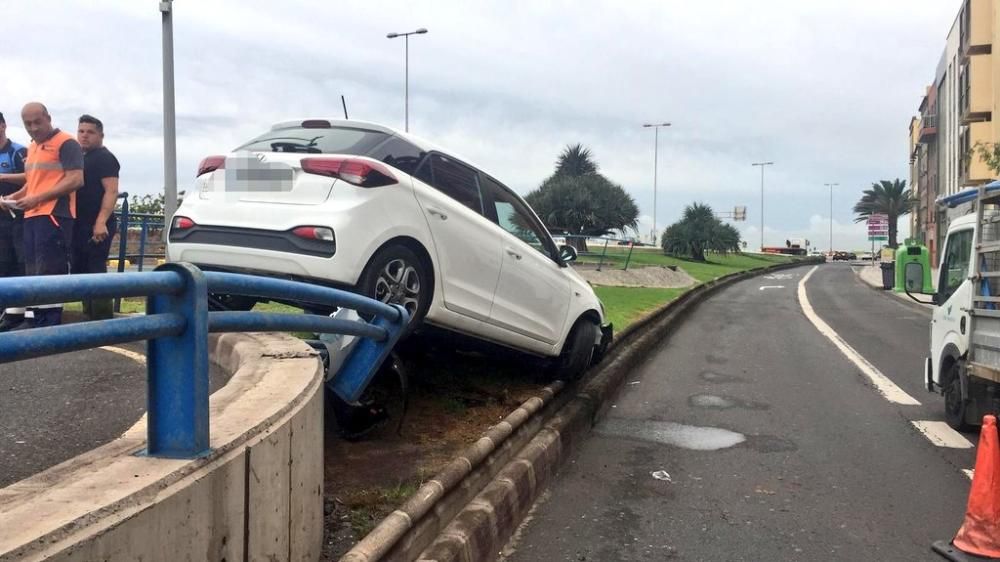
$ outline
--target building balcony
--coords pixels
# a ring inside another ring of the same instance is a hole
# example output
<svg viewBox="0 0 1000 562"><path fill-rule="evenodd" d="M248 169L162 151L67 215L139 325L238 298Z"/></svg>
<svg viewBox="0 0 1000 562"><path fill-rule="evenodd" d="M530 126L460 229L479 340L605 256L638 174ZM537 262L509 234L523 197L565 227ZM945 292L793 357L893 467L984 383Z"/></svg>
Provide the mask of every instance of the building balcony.
<svg viewBox="0 0 1000 562"><path fill-rule="evenodd" d="M993 0L966 0L962 9L961 16L960 39L960 54L963 59L975 55L992 53L992 29L993 23L992 4Z"/></svg>
<svg viewBox="0 0 1000 562"><path fill-rule="evenodd" d="M937 134L937 115L923 115L920 121L918 141L922 143L930 142Z"/></svg>
<svg viewBox="0 0 1000 562"><path fill-rule="evenodd" d="M959 104L962 125L990 120L992 107L992 54L979 54L971 57L966 66L959 93Z"/></svg>
<svg viewBox="0 0 1000 562"><path fill-rule="evenodd" d="M981 142L990 142L991 122L978 122L970 124L967 131L962 134L962 142L966 156L961 159L959 169L959 180L961 186L974 186L989 182L995 179L995 175L978 153L977 144Z"/></svg>

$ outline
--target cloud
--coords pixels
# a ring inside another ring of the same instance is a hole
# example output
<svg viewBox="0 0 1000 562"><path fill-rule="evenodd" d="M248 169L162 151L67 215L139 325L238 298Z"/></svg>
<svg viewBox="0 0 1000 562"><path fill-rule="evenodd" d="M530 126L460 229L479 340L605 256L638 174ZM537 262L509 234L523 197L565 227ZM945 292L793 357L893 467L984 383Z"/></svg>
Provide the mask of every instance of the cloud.
<svg viewBox="0 0 1000 562"><path fill-rule="evenodd" d="M827 182L838 182L833 211L835 221L850 227L852 205L865 187L882 178L907 178L907 123L932 75L960 0L795 0L690 2L682 0L556 2L457 2L347 1L333 3L218 0L174 3L178 153L178 176L183 190L203 156L225 152L280 120L310 116L341 116L340 95L345 95L352 118L403 126L403 41L385 39L386 32L428 27L429 33L410 40L410 124L414 132L466 157L524 194L550 174L556 157L566 144L582 142L593 150L604 173L632 193L645 216L653 216L653 133L640 125L649 121L671 121L673 126L660 132L656 216L660 228L677 219L684 205L701 200L720 210L746 204L749 222L759 228L761 179L751 161L774 160L765 177L765 223L775 234L813 231L812 217L830 214ZM88 4L15 3L5 8L8 21L46 21L46 42L13 41L5 51L1 109L13 122L21 104L34 98L47 102L59 126L73 128L78 115L87 111L105 120L109 145L122 162L122 189L142 193L162 189L160 18L156 2L105 0ZM11 137L27 138L12 126Z"/></svg>

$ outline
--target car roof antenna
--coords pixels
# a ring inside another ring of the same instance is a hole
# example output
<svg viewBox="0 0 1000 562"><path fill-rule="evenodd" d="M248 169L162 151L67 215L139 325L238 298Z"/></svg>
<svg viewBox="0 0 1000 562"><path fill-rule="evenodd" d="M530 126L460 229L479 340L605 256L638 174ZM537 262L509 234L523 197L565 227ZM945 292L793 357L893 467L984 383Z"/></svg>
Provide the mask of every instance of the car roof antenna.
<svg viewBox="0 0 1000 562"><path fill-rule="evenodd" d="M346 101L344 95L341 95L342 107L343 105L344 118L345 120L349 120L346 104Z"/></svg>

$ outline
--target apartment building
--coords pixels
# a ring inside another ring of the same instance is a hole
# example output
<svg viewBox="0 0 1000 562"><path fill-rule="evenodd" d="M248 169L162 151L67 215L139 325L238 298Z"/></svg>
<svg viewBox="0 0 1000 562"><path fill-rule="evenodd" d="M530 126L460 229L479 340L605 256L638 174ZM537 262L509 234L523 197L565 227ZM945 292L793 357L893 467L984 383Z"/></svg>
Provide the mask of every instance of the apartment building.
<svg viewBox="0 0 1000 562"><path fill-rule="evenodd" d="M911 220L911 236L921 240L928 246L934 261L947 229L948 215L934 204L936 199L995 179L996 174L988 168L975 147L980 143L1000 142L1000 52L995 58L991 49L1000 31L1000 0L966 0L954 20L936 69L934 80L927 90L919 105L919 116L911 119L909 130L911 185L915 190L919 203Z"/></svg>

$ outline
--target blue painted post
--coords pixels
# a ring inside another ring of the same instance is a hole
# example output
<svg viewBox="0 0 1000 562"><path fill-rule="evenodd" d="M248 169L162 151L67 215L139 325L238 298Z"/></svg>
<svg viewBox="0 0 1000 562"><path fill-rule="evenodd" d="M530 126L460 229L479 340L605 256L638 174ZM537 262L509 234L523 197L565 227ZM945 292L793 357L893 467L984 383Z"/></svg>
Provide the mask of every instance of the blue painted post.
<svg viewBox="0 0 1000 562"><path fill-rule="evenodd" d="M119 196L123 198L121 210L121 218L119 226L119 250L117 272L124 272L124 264L126 252L129 217L128 193L123 193ZM113 304L113 309L115 313L121 313L121 298L115 297Z"/></svg>
<svg viewBox="0 0 1000 562"><path fill-rule="evenodd" d="M145 256L145 248L148 226L148 216L143 215L141 219L141 231L139 245L138 270L140 273L143 269L143 264Z"/></svg>
<svg viewBox="0 0 1000 562"><path fill-rule="evenodd" d="M399 310L399 319L392 320L379 315L370 323L387 331L386 341L376 341L368 338L362 339L356 344L338 372L327 384L345 402L356 404L365 389L371 381L398 341L409 320L409 316L404 308L398 305L391 305Z"/></svg>
<svg viewBox="0 0 1000 562"><path fill-rule="evenodd" d="M147 453L151 456L174 458L192 458L209 450L209 379L207 342L208 324L207 283L202 272L190 263L163 264L157 270L179 272L185 279L185 287L180 293L172 295L155 295L147 298L147 314L170 313L185 316L185 330L177 336L156 338L148 341L147 362L148 444Z"/></svg>

